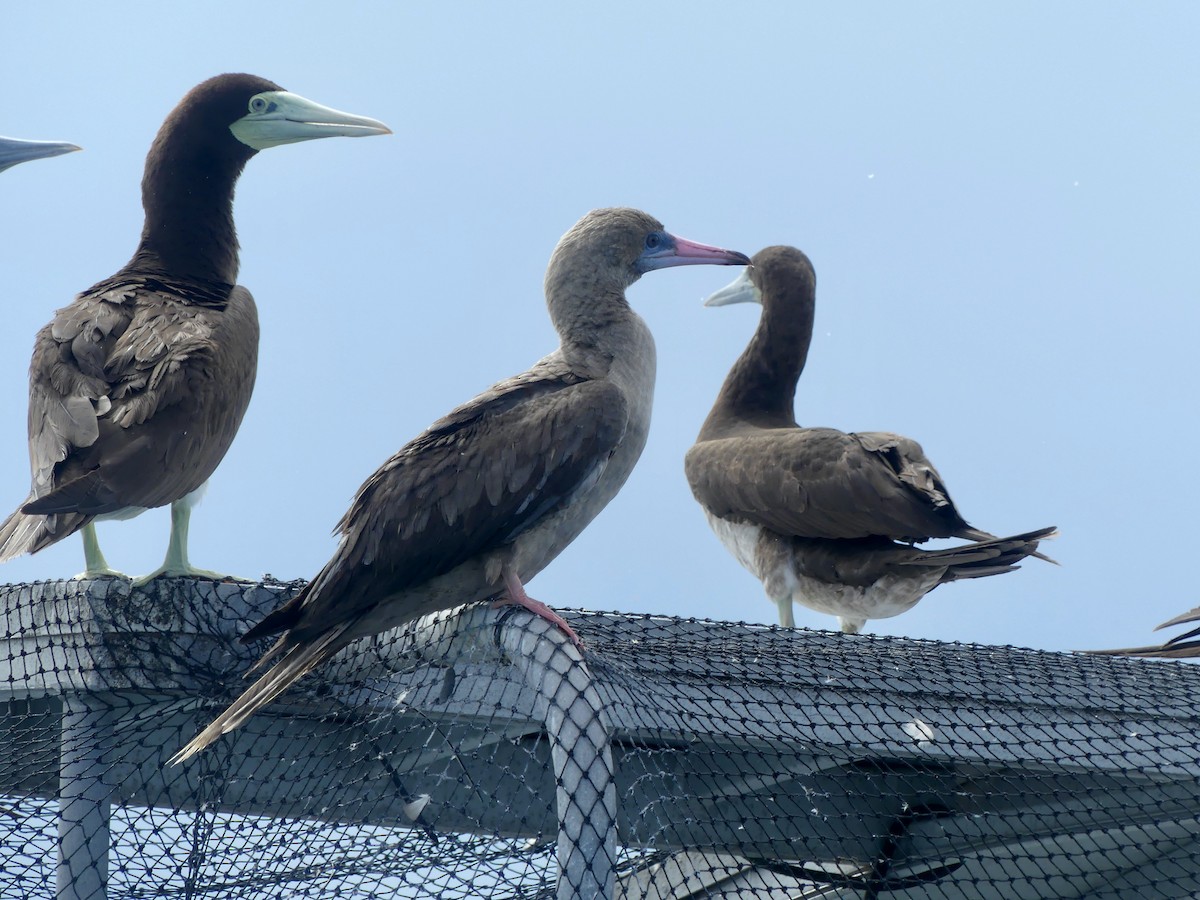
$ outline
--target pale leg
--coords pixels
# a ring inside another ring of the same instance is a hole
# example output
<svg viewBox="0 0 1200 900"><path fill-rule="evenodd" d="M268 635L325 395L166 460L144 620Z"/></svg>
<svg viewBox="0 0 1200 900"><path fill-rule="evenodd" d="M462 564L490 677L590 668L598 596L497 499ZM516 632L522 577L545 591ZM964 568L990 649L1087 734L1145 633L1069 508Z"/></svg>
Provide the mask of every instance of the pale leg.
<svg viewBox="0 0 1200 900"><path fill-rule="evenodd" d="M785 627L791 628L795 627L793 602L790 594L775 600L779 612L780 624Z"/></svg>
<svg viewBox="0 0 1200 900"><path fill-rule="evenodd" d="M216 580L247 580L215 572L194 567L189 562L187 547L191 512L207 487L207 482L195 491L172 503L171 508L171 529L168 549L163 563L157 570L133 580L134 586L142 586L159 576L204 578Z"/></svg>
<svg viewBox="0 0 1200 900"><path fill-rule="evenodd" d="M94 522L90 522L79 530L83 541L85 560L85 571L74 577L78 579L87 579L99 577L127 577L122 573L110 568L99 546Z"/></svg>

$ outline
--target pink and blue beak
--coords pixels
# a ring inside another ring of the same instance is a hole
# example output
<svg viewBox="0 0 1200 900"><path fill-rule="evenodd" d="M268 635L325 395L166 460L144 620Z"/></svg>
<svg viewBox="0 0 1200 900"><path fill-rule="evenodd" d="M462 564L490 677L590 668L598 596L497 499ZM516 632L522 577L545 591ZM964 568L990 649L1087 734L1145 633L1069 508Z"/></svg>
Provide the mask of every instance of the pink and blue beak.
<svg viewBox="0 0 1200 900"><path fill-rule="evenodd" d="M750 261L749 257L742 253L691 241L663 231L648 235L645 248L638 261L639 271L646 272L663 268L686 265L712 264L719 265L748 265Z"/></svg>

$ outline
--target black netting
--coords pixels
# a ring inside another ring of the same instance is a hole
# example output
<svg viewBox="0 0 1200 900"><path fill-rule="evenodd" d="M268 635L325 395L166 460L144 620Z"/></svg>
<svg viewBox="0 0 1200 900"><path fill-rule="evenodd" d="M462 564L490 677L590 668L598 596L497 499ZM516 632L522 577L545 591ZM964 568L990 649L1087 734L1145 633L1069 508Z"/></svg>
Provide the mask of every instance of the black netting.
<svg viewBox="0 0 1200 900"><path fill-rule="evenodd" d="M60 582L4 587L5 647L0 653L3 729L0 739L0 898L193 898L878 897L1061 898L1190 897L1200 892L1199 669L1183 663L1103 658L628 615L567 614L587 646L582 659L553 627L511 607L435 617L357 647L188 763L168 768L164 762L237 693L255 649L238 646L235 635L295 589L293 584L239 585L161 579L136 592L124 581Z"/></svg>

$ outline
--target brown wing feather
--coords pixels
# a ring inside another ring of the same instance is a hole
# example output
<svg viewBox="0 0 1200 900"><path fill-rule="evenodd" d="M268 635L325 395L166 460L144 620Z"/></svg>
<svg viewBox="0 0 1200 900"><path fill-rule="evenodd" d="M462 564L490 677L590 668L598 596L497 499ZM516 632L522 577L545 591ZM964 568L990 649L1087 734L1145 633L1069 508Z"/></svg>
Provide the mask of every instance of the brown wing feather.
<svg viewBox="0 0 1200 900"><path fill-rule="evenodd" d="M442 419L395 454L363 484L338 528L343 537L335 556L300 595L270 615L244 637L248 640L289 628L288 644L361 617L388 596L450 571L471 558L500 549L565 505L596 481L625 434L628 408L619 390L611 384L561 375L537 376L506 381Z"/></svg>
<svg viewBox="0 0 1200 900"><path fill-rule="evenodd" d="M40 549L75 532L95 516L132 507L159 507L194 491L212 474L233 440L252 393L257 362L258 322L253 299L245 288L120 274L95 286L60 311L37 335L30 371L29 435L32 487L29 499L0 525L0 561Z"/></svg>
<svg viewBox="0 0 1200 900"><path fill-rule="evenodd" d="M792 537L847 539L880 536L907 542L954 536L984 539L992 536L970 527L957 512L935 468L915 441L887 433L848 434L827 428L758 429L746 434L695 444L687 454L685 467L695 498L716 516L755 523Z"/></svg>
<svg viewBox="0 0 1200 900"><path fill-rule="evenodd" d="M257 319L252 300L244 289L227 290L227 302L194 303L161 282L141 279L102 283L59 312L36 337L30 389L30 447L36 500L23 507L29 513L81 512L94 515L133 506L156 507L185 495L204 482L226 452L250 398L256 361ZM227 355L234 346L234 365L228 368L219 356ZM211 374L216 368L226 377L219 386Z"/></svg>

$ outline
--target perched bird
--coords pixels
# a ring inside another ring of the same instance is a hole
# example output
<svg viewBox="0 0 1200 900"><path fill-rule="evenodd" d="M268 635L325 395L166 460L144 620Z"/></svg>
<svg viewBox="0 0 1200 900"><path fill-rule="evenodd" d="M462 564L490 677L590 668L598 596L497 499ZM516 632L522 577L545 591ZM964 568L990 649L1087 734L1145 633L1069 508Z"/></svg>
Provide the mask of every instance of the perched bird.
<svg viewBox="0 0 1200 900"><path fill-rule="evenodd" d="M32 160L57 156L82 149L73 144L63 142L33 141L0 136L0 172L20 163Z"/></svg>
<svg viewBox="0 0 1200 900"><path fill-rule="evenodd" d="M1172 658L1179 659L1200 657L1200 627L1193 628L1166 641L1160 645L1154 645L1087 652L1099 655L1115 655L1154 658ZM1196 607L1156 626L1155 630L1191 623L1200 622L1200 607Z"/></svg>
<svg viewBox="0 0 1200 900"><path fill-rule="evenodd" d="M0 562L40 549L82 529L86 563L82 577L113 575L98 547L93 521L131 517L149 508L172 504L172 528L164 566L139 581L163 574L221 577L190 566L186 549L190 509L231 444L250 400L256 373L259 326L251 293L235 283L240 260L232 213L234 186L247 161L259 150L286 143L338 135L355 136L391 133L381 122L325 108L253 75L228 74L209 79L191 90L165 120L147 156L142 188L145 222L139 245L128 265L82 293L36 335L30 371L29 433L32 485L30 496L0 527Z"/></svg>
<svg viewBox="0 0 1200 900"><path fill-rule="evenodd" d="M684 464L688 481L713 530L740 563L763 582L768 597L777 604L782 625L794 626L793 601L838 617L842 631L856 634L868 619L890 617L906 611L935 586L951 581L1012 571L1023 557L1037 554L1038 542L1054 534L1053 527L1001 539L971 526L959 515L938 473L914 440L884 432L845 433L829 428L801 428L793 414L796 384L804 367L811 338L815 304L815 273L807 257L795 248L774 245L759 252L742 276L707 300L709 306L755 301L763 307L756 333L731 370ZM943 550L921 550L910 545L933 537L960 537L974 543Z"/></svg>
<svg viewBox="0 0 1200 900"><path fill-rule="evenodd" d="M655 373L655 345L646 324L627 304L624 291L649 270L689 264L745 265L747 256L674 237L648 214L619 207L591 211L560 240L549 263L544 286L549 313L561 346L527 371L499 383L430 426L382 465L362 486L337 528L342 540L333 558L297 596L274 611L243 637L244 642L283 632L251 671L275 663L173 759L180 762L239 725L296 681L357 638L372 635L435 611L490 598L518 604L555 621L574 638L566 623L525 593L524 585L570 544L622 487L641 454L649 430Z"/></svg>

